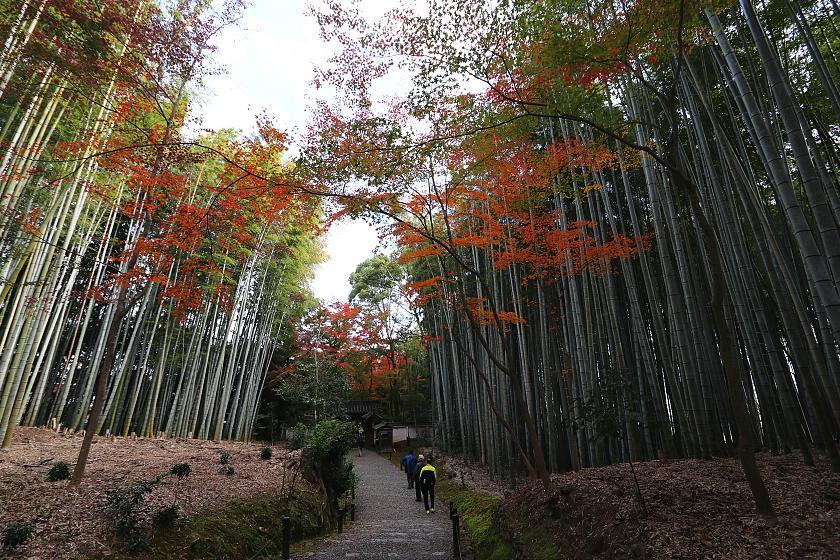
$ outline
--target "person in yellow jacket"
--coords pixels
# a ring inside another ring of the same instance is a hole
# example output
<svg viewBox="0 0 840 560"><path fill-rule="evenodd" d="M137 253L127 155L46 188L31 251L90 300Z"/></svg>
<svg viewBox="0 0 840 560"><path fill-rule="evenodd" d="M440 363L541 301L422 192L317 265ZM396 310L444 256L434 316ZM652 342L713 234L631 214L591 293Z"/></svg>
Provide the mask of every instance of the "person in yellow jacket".
<svg viewBox="0 0 840 560"><path fill-rule="evenodd" d="M435 511L435 496L436 470L430 460L420 469L419 476L419 482L423 498L424 506L427 514Z"/></svg>

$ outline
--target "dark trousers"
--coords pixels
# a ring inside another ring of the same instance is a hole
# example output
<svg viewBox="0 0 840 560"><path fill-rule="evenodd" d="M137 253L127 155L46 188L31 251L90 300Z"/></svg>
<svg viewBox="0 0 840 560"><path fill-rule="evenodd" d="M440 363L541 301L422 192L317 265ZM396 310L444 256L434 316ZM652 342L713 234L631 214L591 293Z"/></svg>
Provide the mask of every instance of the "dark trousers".
<svg viewBox="0 0 840 560"><path fill-rule="evenodd" d="M416 501L421 501L421 484L419 480L414 480L414 486L416 494Z"/></svg>
<svg viewBox="0 0 840 560"><path fill-rule="evenodd" d="M434 509L435 505L435 489L434 485L423 485L421 489L422 493L424 506L426 510L430 510L429 498L431 502L431 508Z"/></svg>
<svg viewBox="0 0 840 560"><path fill-rule="evenodd" d="M408 473L410 472L406 471L407 480L408 484L408 488L410 489L414 487L414 477L413 473Z"/></svg>

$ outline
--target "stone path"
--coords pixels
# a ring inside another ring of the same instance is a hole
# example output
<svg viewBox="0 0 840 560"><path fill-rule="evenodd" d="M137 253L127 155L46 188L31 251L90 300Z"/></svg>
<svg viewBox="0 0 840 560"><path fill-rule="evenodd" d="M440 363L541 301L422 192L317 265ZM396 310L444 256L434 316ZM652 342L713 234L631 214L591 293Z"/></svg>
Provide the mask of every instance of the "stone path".
<svg viewBox="0 0 840 560"><path fill-rule="evenodd" d="M451 524L446 503L436 502L436 513L426 515L421 503L416 502L414 490L407 489L405 474L388 461L371 451L366 450L360 459L354 451L353 460L358 480L356 492L356 520L340 535L336 534L318 542L317 551L307 553L299 558L322 560L356 559L363 560L398 559L451 559Z"/></svg>

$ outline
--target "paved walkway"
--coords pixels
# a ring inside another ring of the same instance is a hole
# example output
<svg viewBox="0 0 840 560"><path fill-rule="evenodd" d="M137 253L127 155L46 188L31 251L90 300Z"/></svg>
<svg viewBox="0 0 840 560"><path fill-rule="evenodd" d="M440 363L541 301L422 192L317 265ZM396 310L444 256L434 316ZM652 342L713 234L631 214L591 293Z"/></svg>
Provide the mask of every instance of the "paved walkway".
<svg viewBox="0 0 840 560"><path fill-rule="evenodd" d="M362 560L401 559L451 559L451 524L446 503L436 502L436 513L426 515L421 503L415 501L415 491L408 489L405 474L388 461L371 451L366 450L360 459L354 451L353 460L358 480L356 492L356 521L350 524L342 535L334 535L318 542L317 551L306 553L302 558L321 560L357 559Z"/></svg>

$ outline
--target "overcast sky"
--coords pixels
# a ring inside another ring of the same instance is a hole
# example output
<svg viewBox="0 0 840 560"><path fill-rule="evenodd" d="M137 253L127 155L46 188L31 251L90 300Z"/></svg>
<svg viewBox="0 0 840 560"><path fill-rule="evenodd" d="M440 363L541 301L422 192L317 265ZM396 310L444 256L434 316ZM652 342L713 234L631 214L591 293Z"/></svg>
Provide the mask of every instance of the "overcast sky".
<svg viewBox="0 0 840 560"><path fill-rule="evenodd" d="M306 121L306 108L311 99L311 81L314 65L326 59L329 54L328 47L321 43L314 18L307 15L307 5L317 0L252 0L239 27L226 30L220 38L217 59L225 68L225 75L208 77L204 97L198 101L204 127L212 129L227 128L252 130L255 115L263 111L274 117L279 126L287 129L302 128ZM378 240L375 230L362 221L336 224L326 238L327 261L318 267L312 286L315 295L324 301L346 300L350 290L348 276L360 262L372 255ZM365 0L366 12L379 13L394 2L386 0Z"/></svg>

